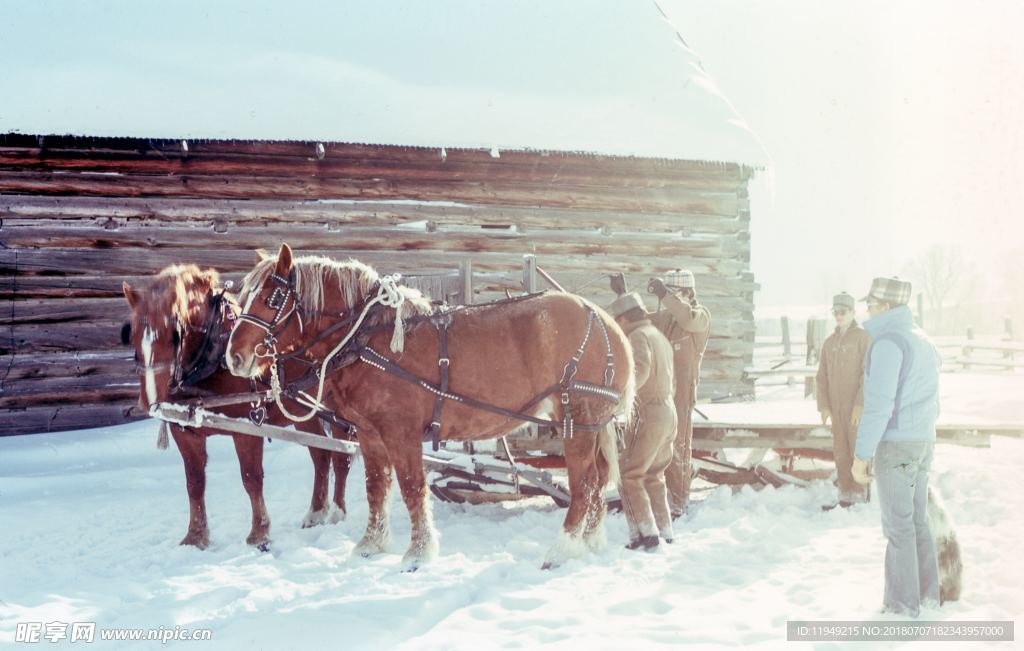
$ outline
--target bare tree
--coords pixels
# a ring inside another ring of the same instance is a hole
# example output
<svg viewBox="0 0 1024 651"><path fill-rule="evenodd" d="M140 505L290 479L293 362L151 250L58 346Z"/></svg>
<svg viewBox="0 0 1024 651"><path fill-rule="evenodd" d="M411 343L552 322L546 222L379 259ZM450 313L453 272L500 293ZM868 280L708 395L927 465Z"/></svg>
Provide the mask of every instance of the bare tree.
<svg viewBox="0 0 1024 651"><path fill-rule="evenodd" d="M945 322L944 304L957 300L957 291L967 286L969 270L959 249L952 245L936 245L931 246L908 264L906 272L915 285L916 290L924 296L928 312L927 322L934 323L933 328L937 331L943 329Z"/></svg>

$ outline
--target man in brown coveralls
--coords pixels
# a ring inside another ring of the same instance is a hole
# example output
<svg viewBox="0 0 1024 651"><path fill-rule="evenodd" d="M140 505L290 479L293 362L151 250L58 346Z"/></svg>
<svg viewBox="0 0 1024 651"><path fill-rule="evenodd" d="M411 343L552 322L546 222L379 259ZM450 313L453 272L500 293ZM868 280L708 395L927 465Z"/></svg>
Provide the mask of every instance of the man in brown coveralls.
<svg viewBox="0 0 1024 651"><path fill-rule="evenodd" d="M863 384L866 356L871 344L871 336L855 321L855 299L844 291L833 298L833 314L837 324L834 332L825 341L822 348L816 380L817 392L817 405L824 425L831 419L832 426L834 458L838 475L839 505L845 509L855 503L865 501L866 493L864 486L855 481L851 472L858 427L863 409ZM835 503L822 506L827 510L834 508Z"/></svg>
<svg viewBox="0 0 1024 651"><path fill-rule="evenodd" d="M619 456L621 482L619 490L629 529L630 541L625 548L632 550L653 550L659 546L659 534L671 544L673 533L666 492L665 470L672 458L672 443L676 433L676 415L673 400L674 385L672 349L664 335L652 325L640 296L634 292L621 294L611 305L609 311L628 337L634 355L637 393L635 421L632 428L626 432L624 447Z"/></svg>
<svg viewBox="0 0 1024 651"><path fill-rule="evenodd" d="M694 275L689 271L680 269L667 274L665 280L658 278L651 279L647 289L659 297L663 309L654 315L653 319L658 328L665 333L673 349L676 383L675 404L678 422L673 459L665 473L672 519L678 518L688 510L692 472L691 468L693 431L692 414L695 406L702 358L707 344L710 328L710 312L696 299Z"/></svg>

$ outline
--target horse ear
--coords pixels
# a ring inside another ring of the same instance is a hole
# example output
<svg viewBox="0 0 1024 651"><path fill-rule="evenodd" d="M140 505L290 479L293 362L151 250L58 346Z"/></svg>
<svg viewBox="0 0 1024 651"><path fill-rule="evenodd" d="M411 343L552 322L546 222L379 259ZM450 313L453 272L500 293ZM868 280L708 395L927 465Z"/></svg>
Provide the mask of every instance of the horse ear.
<svg viewBox="0 0 1024 651"><path fill-rule="evenodd" d="M122 282L122 290L130 307L134 310L140 299L139 294L125 281Z"/></svg>
<svg viewBox="0 0 1024 651"><path fill-rule="evenodd" d="M291 249L287 243L283 243L279 251L276 272L278 276L285 277L290 273L293 258Z"/></svg>

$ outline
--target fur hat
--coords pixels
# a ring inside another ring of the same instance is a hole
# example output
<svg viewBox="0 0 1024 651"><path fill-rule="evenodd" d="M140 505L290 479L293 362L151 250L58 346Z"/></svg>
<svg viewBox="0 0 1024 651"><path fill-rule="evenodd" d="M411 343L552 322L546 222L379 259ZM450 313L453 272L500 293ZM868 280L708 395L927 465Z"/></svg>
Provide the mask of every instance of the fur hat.
<svg viewBox="0 0 1024 651"><path fill-rule="evenodd" d="M646 308L640 296L637 292L630 292L619 296L616 300L612 302L608 309L609 313L616 318L635 308L639 308L646 313Z"/></svg>

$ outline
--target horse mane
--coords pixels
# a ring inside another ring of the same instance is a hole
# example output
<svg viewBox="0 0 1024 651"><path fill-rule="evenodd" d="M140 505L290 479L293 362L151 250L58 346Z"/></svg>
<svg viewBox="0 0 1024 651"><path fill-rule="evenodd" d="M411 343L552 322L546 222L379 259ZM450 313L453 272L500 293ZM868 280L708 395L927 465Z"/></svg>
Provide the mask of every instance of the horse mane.
<svg viewBox="0 0 1024 651"><path fill-rule="evenodd" d="M213 269L202 270L194 264L173 264L161 270L148 286L147 291L151 298L173 295L172 315L183 323L190 323L201 314L203 308L207 303L209 295L220 283L219 273Z"/></svg>
<svg viewBox="0 0 1024 651"><path fill-rule="evenodd" d="M294 257L292 267L295 273L295 289L301 309L308 315L313 315L314 322L319 321L322 316L325 285L329 282L341 290L348 308L357 305L370 295L378 283L379 275L372 267L356 260L338 261L322 256L308 256ZM275 271L278 256L269 256L258 262L255 268L244 278L239 300L245 305L251 293L258 290ZM405 299L402 310L402 316L431 314L431 302L417 289L400 285L399 290ZM367 320L367 325L377 325L393 318L394 312L392 307L378 312Z"/></svg>

